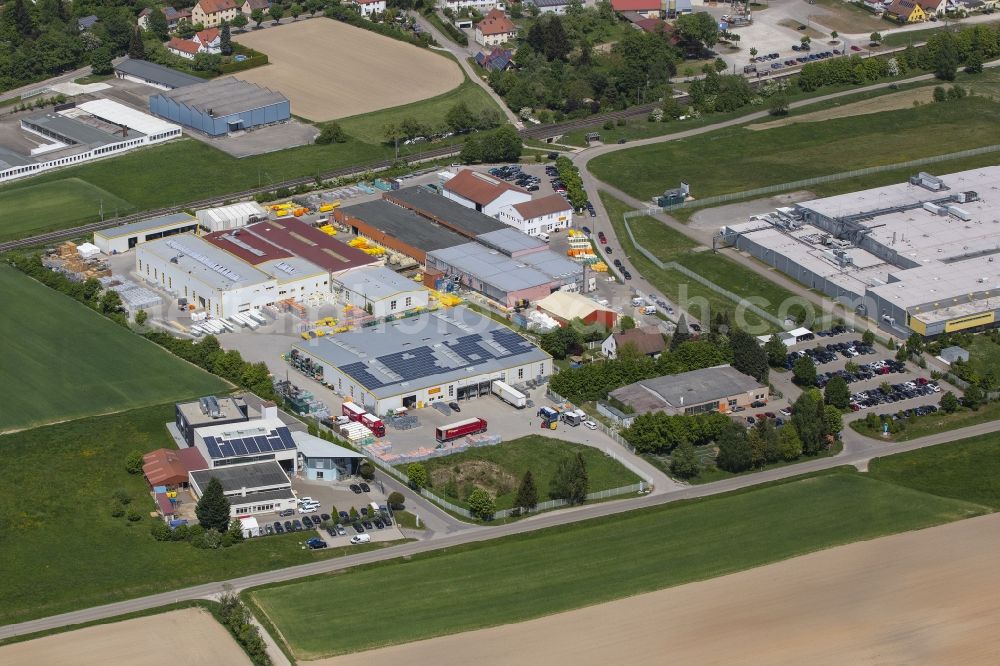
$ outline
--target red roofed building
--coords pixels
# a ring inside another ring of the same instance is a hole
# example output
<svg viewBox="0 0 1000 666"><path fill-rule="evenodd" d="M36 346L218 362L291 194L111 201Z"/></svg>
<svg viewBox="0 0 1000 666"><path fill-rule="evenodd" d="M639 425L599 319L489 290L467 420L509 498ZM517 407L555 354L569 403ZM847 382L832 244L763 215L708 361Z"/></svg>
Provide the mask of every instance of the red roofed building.
<svg viewBox="0 0 1000 666"><path fill-rule="evenodd" d="M200 44L202 52L216 54L221 53L221 31L217 28L208 28L196 33L193 40Z"/></svg>
<svg viewBox="0 0 1000 666"><path fill-rule="evenodd" d="M462 170L454 177L443 183L442 194L447 198L495 218L505 207L531 200L531 193L492 176L469 170Z"/></svg>
<svg viewBox="0 0 1000 666"><path fill-rule="evenodd" d="M196 54L201 51L201 44L192 40L187 40L176 37L173 37L167 42L166 47L172 53L186 59L193 60Z"/></svg>
<svg viewBox="0 0 1000 666"><path fill-rule="evenodd" d="M192 447L178 450L160 449L151 452L143 456L143 473L150 487L165 486L169 488L186 487L188 483L188 472L195 470L204 469L208 467L206 462L198 449Z"/></svg>
<svg viewBox="0 0 1000 666"><path fill-rule="evenodd" d="M572 207L567 200L557 193L545 197L507 206L500 211L497 217L500 221L516 228L523 233L533 236L567 228L572 224Z"/></svg>
<svg viewBox="0 0 1000 666"><path fill-rule="evenodd" d="M192 10L192 23L197 24L201 24L205 27L215 27L220 25L223 20L231 22L236 16L239 11L237 3L233 0L199 0Z"/></svg>
<svg viewBox="0 0 1000 666"><path fill-rule="evenodd" d="M249 225L241 230L240 239L247 242L247 235L255 236L257 240L267 243L294 256L305 260L335 275L352 268L378 264L378 260L358 249L337 240L325 233L296 218L283 218Z"/></svg>
<svg viewBox="0 0 1000 666"><path fill-rule="evenodd" d="M648 18L658 18L664 7L662 0L612 0L612 6L615 11L620 13L627 12L634 12L642 15Z"/></svg>
<svg viewBox="0 0 1000 666"><path fill-rule="evenodd" d="M498 46L515 38L517 34L517 28L504 12L495 8L487 13L483 20L476 24L475 28L476 36L476 42L486 47Z"/></svg>

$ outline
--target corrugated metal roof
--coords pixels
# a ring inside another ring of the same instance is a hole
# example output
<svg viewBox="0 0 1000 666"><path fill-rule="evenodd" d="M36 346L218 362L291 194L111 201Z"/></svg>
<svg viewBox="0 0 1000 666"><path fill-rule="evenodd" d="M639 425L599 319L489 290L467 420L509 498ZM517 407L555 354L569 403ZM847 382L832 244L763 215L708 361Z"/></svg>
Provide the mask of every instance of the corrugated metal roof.
<svg viewBox="0 0 1000 666"><path fill-rule="evenodd" d="M245 111L288 102L287 98L281 94L232 77L221 78L164 92L161 96L217 118Z"/></svg>

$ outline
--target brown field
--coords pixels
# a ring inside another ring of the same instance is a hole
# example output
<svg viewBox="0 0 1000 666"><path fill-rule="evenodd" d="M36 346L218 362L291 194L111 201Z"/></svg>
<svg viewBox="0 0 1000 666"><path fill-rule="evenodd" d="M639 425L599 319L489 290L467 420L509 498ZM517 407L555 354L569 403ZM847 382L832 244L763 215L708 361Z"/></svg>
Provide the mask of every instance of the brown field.
<svg viewBox="0 0 1000 666"><path fill-rule="evenodd" d="M914 102L928 103L933 101L933 90L930 86L917 89L884 95L823 110L796 116L791 116L777 120L746 126L752 130L764 130L799 123L820 122L831 119L872 114L881 112L912 108Z"/></svg>
<svg viewBox="0 0 1000 666"><path fill-rule="evenodd" d="M995 555L1000 545L1000 515L994 514L929 529L843 546L735 574L517 624L439 638L315 662L324 666L546 664L811 664L995 664L1000 650L1000 575Z"/></svg>
<svg viewBox="0 0 1000 666"><path fill-rule="evenodd" d="M0 663L9 666L90 666L128 666L139 664L146 666L187 666L250 665L250 660L227 631L205 610L190 608L109 624L96 626L0 647Z"/></svg>
<svg viewBox="0 0 1000 666"><path fill-rule="evenodd" d="M315 121L326 121L411 103L442 94L459 86L464 80L462 72L456 63L436 53L324 17L320 17L236 35L234 41L269 55L269 65L236 74L238 78L281 92L290 100L292 114Z"/></svg>

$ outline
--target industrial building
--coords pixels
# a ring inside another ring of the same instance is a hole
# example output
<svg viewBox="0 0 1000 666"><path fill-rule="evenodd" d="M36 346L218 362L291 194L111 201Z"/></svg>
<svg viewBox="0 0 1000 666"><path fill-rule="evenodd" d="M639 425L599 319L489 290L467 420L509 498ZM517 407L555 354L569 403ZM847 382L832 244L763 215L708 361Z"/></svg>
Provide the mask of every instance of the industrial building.
<svg viewBox="0 0 1000 666"><path fill-rule="evenodd" d="M186 86L154 95L149 99L150 111L154 114L211 136L220 136L290 120L290 104L288 99L281 94L232 77L223 77L197 84Z"/></svg>
<svg viewBox="0 0 1000 666"><path fill-rule="evenodd" d="M186 444L190 447L194 446L194 430L200 427L211 425L225 425L249 421L247 406L243 398L206 396L196 401L184 403L175 403L175 426Z"/></svg>
<svg viewBox="0 0 1000 666"><path fill-rule="evenodd" d="M598 325L607 328L613 328L617 321L617 313L599 304L595 301L581 294L564 291L557 291L535 302L537 309L548 314L564 326L575 320L580 320L586 325Z"/></svg>
<svg viewBox="0 0 1000 666"><path fill-rule="evenodd" d="M296 431L292 433L299 455L299 468L307 480L337 481L345 477L356 475L361 462L365 459L365 455L301 431Z"/></svg>
<svg viewBox="0 0 1000 666"><path fill-rule="evenodd" d="M904 338L914 332L931 337L952 331L977 330L996 326L1000 312L1000 264L995 260L1000 251L1000 200L992 200L992 193L1000 187L1000 167L993 166L937 177L922 172L904 183L801 203L721 229L722 240L877 321L883 327Z"/></svg>
<svg viewBox="0 0 1000 666"><path fill-rule="evenodd" d="M370 306L372 315L381 318L417 309L422 309L428 307L430 292L421 285L385 267L365 267L347 271L335 280L335 290L340 292L340 301L365 309Z"/></svg>
<svg viewBox="0 0 1000 666"><path fill-rule="evenodd" d="M74 105L60 105L59 110L45 111L25 117L20 122L21 128L36 146L26 154L0 147L0 183L30 176L57 168L81 164L93 160L112 156L141 147L167 141L181 136L181 127L164 121L109 99L98 99Z"/></svg>
<svg viewBox="0 0 1000 666"><path fill-rule="evenodd" d="M171 90L185 86L203 83L204 79L167 67L145 60L136 60L127 57L114 67L115 78L136 82L163 90Z"/></svg>
<svg viewBox="0 0 1000 666"><path fill-rule="evenodd" d="M456 246L468 242L468 238L440 224L432 222L412 211L384 200L377 200L334 210L334 220L350 229L350 233L367 238L384 247L412 258L425 265L427 252Z"/></svg>
<svg viewBox="0 0 1000 666"><path fill-rule="evenodd" d="M186 213L176 213L167 215L155 217L95 232L94 237L94 243L105 255L126 252L139 244L173 235L194 232L198 230L198 220Z"/></svg>
<svg viewBox="0 0 1000 666"><path fill-rule="evenodd" d="M465 206L454 200L438 194L423 186L414 186L384 193L382 198L389 202L410 210L421 216L453 231L471 240L481 235L503 229L504 225L492 217Z"/></svg>
<svg viewBox="0 0 1000 666"><path fill-rule="evenodd" d="M753 378L740 372L728 365L724 365L639 381L614 390L609 395L611 399L632 409L630 417L653 412L661 412L672 415L712 412L728 412L737 407L747 408L757 401L768 401L770 390Z"/></svg>
<svg viewBox="0 0 1000 666"><path fill-rule="evenodd" d="M198 449L190 448L177 450L161 448L148 453L143 456L143 473L148 485L152 488L161 486L172 489L188 486L190 471L201 470L208 466Z"/></svg>
<svg viewBox="0 0 1000 666"><path fill-rule="evenodd" d="M543 380L552 374L552 361L550 356L511 330L464 307L458 307L446 311L433 311L383 324L377 327L337 334L294 345L297 352L312 359L322 370L322 382L345 398L349 398L377 416L399 408L421 408L438 401L447 402L489 394L491 382L497 379L513 384Z"/></svg>
<svg viewBox="0 0 1000 666"><path fill-rule="evenodd" d="M510 205L531 201L532 197L529 192L496 177L466 169L461 171L442 185L442 196L491 217L496 217L503 208Z"/></svg>
<svg viewBox="0 0 1000 666"><path fill-rule="evenodd" d="M267 210L255 202L240 202L226 206L202 209L195 212L200 226L207 231L212 232L239 228L260 221L269 219Z"/></svg>
<svg viewBox="0 0 1000 666"><path fill-rule="evenodd" d="M230 504L230 514L232 518L257 513L270 513L295 508L296 502L289 478L282 466L273 461L244 464L237 464L227 467L192 471L189 475L190 488L196 499L200 499L211 479L216 478L222 486L223 492Z"/></svg>
<svg viewBox="0 0 1000 666"><path fill-rule="evenodd" d="M275 410L262 418L243 422L218 425L206 425L194 429L194 447L198 449L211 468L215 468L254 462L273 461L292 473L297 472L297 457L295 443L288 428L276 415Z"/></svg>

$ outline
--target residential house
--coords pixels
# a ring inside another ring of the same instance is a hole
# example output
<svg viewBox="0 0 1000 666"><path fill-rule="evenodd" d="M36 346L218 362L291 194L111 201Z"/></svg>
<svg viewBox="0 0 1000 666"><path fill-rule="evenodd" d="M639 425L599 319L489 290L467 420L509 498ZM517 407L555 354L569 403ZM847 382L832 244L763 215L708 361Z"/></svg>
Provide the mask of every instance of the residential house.
<svg viewBox="0 0 1000 666"><path fill-rule="evenodd" d="M615 12L621 13L632 12L640 15L645 18L659 18L663 9L663 4L661 0L612 0L612 6Z"/></svg>
<svg viewBox="0 0 1000 666"><path fill-rule="evenodd" d="M505 4L496 0L444 0L442 9L450 9L457 14L466 8L473 9L480 13L485 13L495 8L501 10L505 10Z"/></svg>
<svg viewBox="0 0 1000 666"><path fill-rule="evenodd" d="M512 65L512 58L513 52L508 49L502 49L498 47L488 53L480 52L474 57L479 66L488 71L504 71Z"/></svg>
<svg viewBox="0 0 1000 666"><path fill-rule="evenodd" d="M270 0L246 0L239 9L249 21L252 17L253 11L259 9L265 15L269 14L270 4Z"/></svg>
<svg viewBox="0 0 1000 666"><path fill-rule="evenodd" d="M564 15L569 4L569 0L524 0L525 5L533 5L538 8L540 13L553 13L559 15Z"/></svg>
<svg viewBox="0 0 1000 666"><path fill-rule="evenodd" d="M236 0L198 0L192 11L192 15L191 19L193 23L200 24L206 28L219 26L223 20L231 22L240 10L235 1Z"/></svg>
<svg viewBox="0 0 1000 666"><path fill-rule="evenodd" d="M475 36L476 42L488 47L498 46L516 38L517 34L517 28L504 12L497 9L489 10L484 19L475 25Z"/></svg>
<svg viewBox="0 0 1000 666"><path fill-rule="evenodd" d="M916 0L894 0L886 9L885 13L886 17L900 23L914 23L926 21L928 17L928 12L924 10ZM936 4L934 4L931 13L936 12ZM927 7L931 7L933 3L926 2Z"/></svg>
<svg viewBox="0 0 1000 666"><path fill-rule="evenodd" d="M186 21L190 22L191 16L191 11L186 9L182 10L178 10L169 6L160 8L160 10L165 16L168 30L174 31L181 22ZM138 26L144 30L149 30L149 16L153 10L149 8L145 8L139 13L137 22Z"/></svg>
<svg viewBox="0 0 1000 666"><path fill-rule="evenodd" d="M214 54L221 54L221 31L217 28L208 28L196 33L192 40L198 43L200 47L199 52Z"/></svg>
<svg viewBox="0 0 1000 666"><path fill-rule="evenodd" d="M540 234L568 228L572 223L572 206L560 194L553 194L548 196L514 204L505 207L498 212L497 219L509 225L530 236L536 236Z"/></svg>
<svg viewBox="0 0 1000 666"><path fill-rule="evenodd" d="M166 44L167 50L178 56L192 61L196 55L201 51L201 44L192 40L188 40L177 37L172 37Z"/></svg>
<svg viewBox="0 0 1000 666"><path fill-rule="evenodd" d="M665 350L665 343L662 335L657 329L642 329L635 328L620 332L615 332L602 342L602 353L609 359L617 359L618 352L626 345L632 345L639 354L656 358Z"/></svg>
<svg viewBox="0 0 1000 666"><path fill-rule="evenodd" d="M350 4L356 6L362 15L369 18L375 15L384 13L387 8L387 4L386 0L351 0Z"/></svg>
<svg viewBox="0 0 1000 666"><path fill-rule="evenodd" d="M83 32L91 29L100 19L95 15L87 15L89 16L82 17L78 19L78 28L80 32Z"/></svg>
<svg viewBox="0 0 1000 666"><path fill-rule="evenodd" d="M446 198L495 218L503 208L511 205L530 201L532 197L530 193L516 186L489 175L469 170L463 170L442 185L442 193Z"/></svg>

